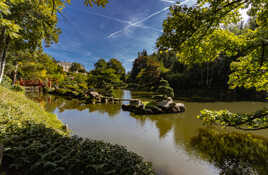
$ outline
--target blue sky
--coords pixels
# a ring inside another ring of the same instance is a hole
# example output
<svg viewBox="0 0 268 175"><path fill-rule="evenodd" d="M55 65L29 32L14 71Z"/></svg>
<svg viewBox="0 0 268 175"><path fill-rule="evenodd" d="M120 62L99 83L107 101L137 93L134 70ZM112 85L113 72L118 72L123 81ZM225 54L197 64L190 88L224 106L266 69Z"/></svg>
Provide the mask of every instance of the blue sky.
<svg viewBox="0 0 268 175"><path fill-rule="evenodd" d="M94 7L92 8L83 6L83 0L72 0L72 4L67 6L63 11L63 15L59 15L59 21L58 26L62 29L62 33L60 36L59 43L53 45L49 48L44 49L46 52L57 60L69 62L78 62L84 65L87 69L91 69L94 67L94 63L100 58L107 60L111 58L116 58L122 62L124 66L128 71L131 69L133 60L137 57L137 52L141 51L145 49L151 54L155 49L155 42L162 32L162 22L167 16L169 6L180 0L109 0L109 2L105 8L99 7ZM195 0L184 0L182 4L192 5L197 1ZM245 16L245 11L241 13Z"/></svg>
<svg viewBox="0 0 268 175"><path fill-rule="evenodd" d="M63 16L59 15L59 21L58 26L62 29L62 33L60 36L59 43L53 45L49 48L45 49L46 53L52 56L57 60L71 62L78 62L84 65L89 69L93 68L95 62L100 58L107 60L111 58L116 58L121 61L128 71L131 69L133 60L137 57L137 52L145 49L150 53L154 52L156 39L162 34L162 22L167 16L169 6L178 0L110 0L110 1L105 8L99 7L92 8L83 6L83 0L73 0L71 5L68 5L63 12ZM191 3L193 0L187 0L187 3Z"/></svg>

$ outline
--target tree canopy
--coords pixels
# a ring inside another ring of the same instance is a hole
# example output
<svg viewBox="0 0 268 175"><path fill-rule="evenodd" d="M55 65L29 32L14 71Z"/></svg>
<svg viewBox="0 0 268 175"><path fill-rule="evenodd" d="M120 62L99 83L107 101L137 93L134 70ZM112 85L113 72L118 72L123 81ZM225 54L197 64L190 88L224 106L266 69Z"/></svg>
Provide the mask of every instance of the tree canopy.
<svg viewBox="0 0 268 175"><path fill-rule="evenodd" d="M254 0L225 0L221 1L199 0L195 6L191 7L183 6L178 3L170 8L170 14L163 24L164 33L158 38L157 45L158 48L164 50L173 50L177 52L177 57L181 62L189 64L195 63L210 62L223 56L230 58L233 62L231 66L232 72L229 77L229 84L231 88L240 87L251 88L255 88L259 91L268 91L268 58L267 54L268 38L268 16L267 1L263 0L258 1ZM234 33L229 30L228 27L241 21L241 17L239 10L244 8L248 8L248 14L255 23L255 28L249 27L240 34Z"/></svg>
<svg viewBox="0 0 268 175"><path fill-rule="evenodd" d="M170 12L168 17L163 23L163 34L157 39L157 47L162 51L170 51L175 52L178 59L182 64L191 65L206 63L208 65L212 62L225 59L230 61L230 70L228 83L230 88L233 89L242 87L248 89L254 89L257 91L268 92L268 0L223 0L219 1L211 0L199 0L194 6L190 7L184 6L179 3L170 7ZM207 123L216 123L225 126L232 126L241 129L254 129L252 130L267 128L267 108L252 114L234 114L226 110L220 111L216 111L203 110L199 117ZM240 13L241 9L246 9L250 19L243 27L243 18Z"/></svg>
<svg viewBox="0 0 268 175"><path fill-rule="evenodd" d="M62 10L67 3L71 3L71 0L43 0L39 1L29 0L2 0L0 3L0 69L0 84L4 74L4 70L6 62L6 57L7 53L11 50L19 50L30 49L34 51L39 48L43 48L43 43L47 47L54 43L58 43L58 36L60 33L60 29L56 25L58 21L57 13L61 13ZM87 6L93 6L93 4L104 7L108 2L108 0L84 0L84 4Z"/></svg>

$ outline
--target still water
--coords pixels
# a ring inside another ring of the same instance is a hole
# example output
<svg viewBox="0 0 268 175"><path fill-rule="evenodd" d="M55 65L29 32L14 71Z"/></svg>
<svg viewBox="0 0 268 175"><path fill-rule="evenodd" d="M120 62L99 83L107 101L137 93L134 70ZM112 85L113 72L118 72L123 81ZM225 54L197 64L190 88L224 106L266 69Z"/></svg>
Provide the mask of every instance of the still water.
<svg viewBox="0 0 268 175"><path fill-rule="evenodd" d="M266 102L193 102L177 101L185 104L186 108L186 112L179 114L152 115L146 116L135 115L121 110L121 104L104 104L88 105L82 104L77 100L67 100L60 97L50 96L34 97L33 99L39 102L46 110L57 115L59 119L68 125L74 135L96 139L126 146L128 150L133 151L144 157L147 161L151 161L156 172L160 175L212 175L225 174L236 175L251 174L268 175L268 130L249 132L240 131L232 129L210 128L203 126L201 121L195 118L203 108L214 110L227 109L233 112L251 112L268 106ZM118 96L124 98L139 98L144 100L148 99L146 93L129 91L119 91Z"/></svg>

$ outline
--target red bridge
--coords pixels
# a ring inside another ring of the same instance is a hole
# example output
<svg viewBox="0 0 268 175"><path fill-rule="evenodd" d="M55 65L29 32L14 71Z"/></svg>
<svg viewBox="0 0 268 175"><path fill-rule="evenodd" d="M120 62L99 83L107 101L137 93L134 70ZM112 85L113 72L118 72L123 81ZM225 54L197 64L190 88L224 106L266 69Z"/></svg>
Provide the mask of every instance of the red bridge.
<svg viewBox="0 0 268 175"><path fill-rule="evenodd" d="M41 87L45 87L52 88L52 86L53 84L57 86L58 84L58 83L57 79L49 79L44 82L45 81L39 80L22 80L22 78L19 82L20 85L23 86L27 86L25 87L29 86L34 87L32 86L37 87L35 86Z"/></svg>
<svg viewBox="0 0 268 175"><path fill-rule="evenodd" d="M22 86L36 86L43 87L46 85L40 80L20 80L19 84Z"/></svg>

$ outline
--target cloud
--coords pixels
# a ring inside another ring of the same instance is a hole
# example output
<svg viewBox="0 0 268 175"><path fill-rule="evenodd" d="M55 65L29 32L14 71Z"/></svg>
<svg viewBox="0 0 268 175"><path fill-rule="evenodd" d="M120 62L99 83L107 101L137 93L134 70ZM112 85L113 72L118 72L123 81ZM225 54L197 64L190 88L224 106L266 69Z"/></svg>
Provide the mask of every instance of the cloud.
<svg viewBox="0 0 268 175"><path fill-rule="evenodd" d="M110 20L125 24L127 24L132 27L136 27L140 28L149 29L159 32L163 32L159 29L148 26L135 24L132 20L126 21L128 20L124 20L117 18L105 15L98 13L93 12L85 10L80 10L72 8L74 10L78 10L78 11L86 13L92 15L105 18Z"/></svg>
<svg viewBox="0 0 268 175"><path fill-rule="evenodd" d="M156 16L168 10L169 8L170 7L166 7L162 9L146 17L145 17L142 19L138 21L131 23L130 21L129 24L122 29L112 33L107 36L107 38L115 38L119 36L119 34L124 33L130 32L129 31L129 29L133 26L137 26L141 25L140 28L141 26L145 27L142 24L146 21L147 21L154 17L155 16ZM185 4L191 6L197 1L195 0L186 0L182 2L178 5L182 5ZM178 2L180 1L172 0L161 0L159 1L170 3L176 5L177 1ZM154 31L163 32L161 31L157 29L157 30ZM153 29L155 28L150 28Z"/></svg>
<svg viewBox="0 0 268 175"><path fill-rule="evenodd" d="M117 34L121 34L120 33L128 31L129 28L133 26L138 26L142 24L143 22L147 21L157 15L163 12L168 10L169 8L170 7L166 7L162 9L140 20L129 24L130 25L125 26L124 29L122 29L118 31L112 33L107 36L107 38L113 38L119 35ZM157 30L155 30L159 32L161 31Z"/></svg>

